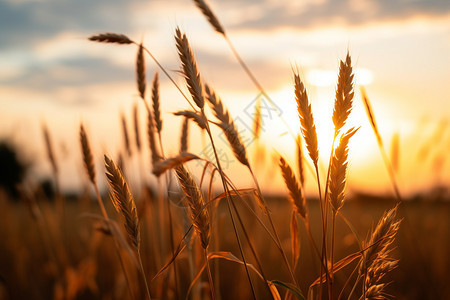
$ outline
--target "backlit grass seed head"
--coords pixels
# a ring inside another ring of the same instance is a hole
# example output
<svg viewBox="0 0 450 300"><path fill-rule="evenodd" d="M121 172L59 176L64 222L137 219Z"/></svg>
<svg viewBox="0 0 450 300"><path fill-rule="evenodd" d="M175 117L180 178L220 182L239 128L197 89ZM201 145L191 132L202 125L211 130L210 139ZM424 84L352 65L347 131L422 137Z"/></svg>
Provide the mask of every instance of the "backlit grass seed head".
<svg viewBox="0 0 450 300"><path fill-rule="evenodd" d="M284 158L280 156L279 163L285 183L289 191L289 197L293 205L294 209L299 215L305 219L307 218L307 210L304 196L295 176L291 168L284 159Z"/></svg>
<svg viewBox="0 0 450 300"><path fill-rule="evenodd" d="M158 72L155 72L155 73L152 86L152 98L153 112L156 129L158 133L160 133L162 129L162 121L160 108L160 104L159 83L159 77Z"/></svg>
<svg viewBox="0 0 450 300"><path fill-rule="evenodd" d="M211 106L217 119L220 121L219 126L224 133L229 143L236 158L244 165L248 167L250 166L247 156L245 147L243 144L239 134L233 121L225 107L220 99L208 85L205 85L205 90L207 95L207 99Z"/></svg>
<svg viewBox="0 0 450 300"><path fill-rule="evenodd" d="M104 157L106 172L105 172L110 188L112 196L111 199L116 210L122 217L126 231L133 245L137 249L139 249L140 237L138 216L134 200L127 183L125 180L121 171L112 160L105 155Z"/></svg>
<svg viewBox="0 0 450 300"><path fill-rule="evenodd" d="M126 36L122 34L110 33L103 33L101 34L100 34L89 37L89 40L92 41L108 43L127 44L131 44L134 42L131 40Z"/></svg>
<svg viewBox="0 0 450 300"><path fill-rule="evenodd" d="M211 25L218 33L225 35L225 31L224 29L206 2L202 0L194 0L196 6L200 9Z"/></svg>
<svg viewBox="0 0 450 300"><path fill-rule="evenodd" d="M188 204L190 208L191 215L191 219L195 230L199 235L201 239L202 248L206 249L208 248L210 237L210 227L209 214L206 208L203 210L204 203L202 194L196 183L188 171L181 165L175 168L175 169L180 185L185 195Z"/></svg>
<svg viewBox="0 0 450 300"><path fill-rule="evenodd" d="M80 125L80 138L81 148L83 156L83 160L86 171L90 180L92 184L96 185L96 179L95 168L93 160L93 156L90 147L86 132L83 125Z"/></svg>
<svg viewBox="0 0 450 300"><path fill-rule="evenodd" d="M146 84L146 80L145 61L143 51L144 48L142 42L139 46L136 61L136 70L137 82L138 90L142 99L145 99Z"/></svg>
<svg viewBox="0 0 450 300"><path fill-rule="evenodd" d="M187 85L189 91L193 99L197 106L201 109L204 107L204 103L203 90L199 72L197 66L193 53L191 49L187 38L185 34L181 32L179 28L176 28L176 37L175 35L176 44L182 65L182 69Z"/></svg>
<svg viewBox="0 0 450 300"><path fill-rule="evenodd" d="M306 144L307 149L310 157L315 165L318 163L319 153L317 135L314 119L306 90L303 83L300 78L298 74L294 74L295 88L295 94L297 105L298 112L301 125L301 131Z"/></svg>
<svg viewBox="0 0 450 300"><path fill-rule="evenodd" d="M352 109L353 100L354 96L354 76L351 64L351 58L348 52L345 61L340 61L340 67L337 86L336 90L335 101L332 119L335 127L335 133L338 134L340 130L345 124Z"/></svg>
<svg viewBox="0 0 450 300"><path fill-rule="evenodd" d="M339 144L337 148L335 149L331 164L330 179L329 187L330 191L329 196L330 202L335 212L336 212L342 207L345 197L345 189L347 176L348 156L348 150L349 152L348 144L351 137L356 133L359 128L350 128L346 133L341 136Z"/></svg>

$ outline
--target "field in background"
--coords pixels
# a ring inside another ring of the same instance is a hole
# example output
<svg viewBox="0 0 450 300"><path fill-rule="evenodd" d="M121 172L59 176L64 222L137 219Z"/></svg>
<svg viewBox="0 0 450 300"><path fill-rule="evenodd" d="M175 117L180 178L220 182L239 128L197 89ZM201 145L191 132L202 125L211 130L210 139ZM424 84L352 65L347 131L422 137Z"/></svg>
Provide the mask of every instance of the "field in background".
<svg viewBox="0 0 450 300"><path fill-rule="evenodd" d="M450 202L431 202L421 199L425 201L405 201L399 211L399 216L405 218L396 239L394 256L400 259L399 267L390 273L385 282L392 282L386 290L397 299L447 299L450 295L448 280L450 276L450 217ZM0 299L51 299L56 294L59 280L54 277L56 273L46 253L45 244L34 221L23 203L11 203L2 195L0 215L0 240L2 241L0 249ZM74 299L127 299L124 281L111 239L94 229L92 220L83 217L83 213L100 211L98 207L89 196L69 200L68 204L66 233L63 239L69 249L61 252L70 267L65 270L65 278L72 281L71 290ZM349 199L343 209L343 213L363 237L371 228L384 211L392 207L392 200L360 195L357 199ZM230 262L220 261L220 292L224 299L246 299L250 297L243 267ZM272 242L258 234L258 225L253 222L246 224L253 238L261 237L256 241L257 249L264 249L261 253L264 267L272 279L288 280L280 264L280 259ZM290 249L288 228L291 209L286 197L272 197L267 199L277 227L281 229L280 233L286 250ZM312 282L318 275L318 265L311 262L311 253L303 226L300 226L301 248L300 264L295 272L301 282ZM340 220L337 224L337 238L339 246L336 250L336 257L340 258L357 249L354 237L344 223ZM226 219L225 207L220 206L220 213L217 219L224 234L220 239L220 250L225 251L237 251L233 235L230 228L231 224ZM54 207L43 198L38 200L43 214L49 223L53 237L58 236ZM154 270L151 261L152 252L148 250L153 241L149 239L145 222L142 227L143 253L144 264ZM346 280L350 268L347 268L335 278L338 283ZM180 278L182 290L186 290L190 282L190 278ZM317 201L308 201L312 212L318 212ZM186 257L182 256L179 261L178 267L186 268ZM151 285L155 287L162 284L163 280L158 279ZM258 293L265 293L264 289L256 279L258 286ZM176 227L178 240L183 228ZM313 220L320 220L316 213L311 216ZM319 231L313 234L319 239ZM217 266L213 263L213 275ZM306 290L304 283L301 287ZM112 206L108 211L112 213Z"/></svg>

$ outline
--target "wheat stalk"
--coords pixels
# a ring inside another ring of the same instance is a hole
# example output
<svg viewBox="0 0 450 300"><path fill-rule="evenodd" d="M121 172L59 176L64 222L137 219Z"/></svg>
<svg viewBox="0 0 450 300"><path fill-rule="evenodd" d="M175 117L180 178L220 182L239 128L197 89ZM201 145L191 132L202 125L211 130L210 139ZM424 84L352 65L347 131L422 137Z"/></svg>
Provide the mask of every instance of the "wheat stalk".
<svg viewBox="0 0 450 300"><path fill-rule="evenodd" d="M220 121L219 126L224 133L229 143L236 158L245 166L250 167L249 161L248 161L245 147L242 142L238 132L235 125L228 112L224 107L222 102L218 96L210 89L208 85L205 85L205 90L207 95L207 99L210 105L213 110L215 115Z"/></svg>
<svg viewBox="0 0 450 300"><path fill-rule="evenodd" d="M177 26L176 31L176 37L175 35L176 44L182 65L183 74L185 78L189 91L193 99L197 106L201 109L204 107L204 103L203 90L199 72L198 71L196 62L193 53L191 49L187 38L185 34L181 32Z"/></svg>
<svg viewBox="0 0 450 300"><path fill-rule="evenodd" d="M305 176L303 158L303 153L302 146L301 135L299 134L296 139L296 150L297 150L296 154L297 164L300 182L302 187L305 183Z"/></svg>
<svg viewBox="0 0 450 300"><path fill-rule="evenodd" d="M284 158L280 156L279 163L285 183L289 191L290 199L297 214L299 214L302 218L306 220L308 212L307 211L306 202L303 193L291 168L284 159Z"/></svg>
<svg viewBox="0 0 450 300"><path fill-rule="evenodd" d="M134 42L133 41L129 39L126 35L113 33L101 33L103 34L94 35L88 38L91 41L108 43L127 44L131 44Z"/></svg>

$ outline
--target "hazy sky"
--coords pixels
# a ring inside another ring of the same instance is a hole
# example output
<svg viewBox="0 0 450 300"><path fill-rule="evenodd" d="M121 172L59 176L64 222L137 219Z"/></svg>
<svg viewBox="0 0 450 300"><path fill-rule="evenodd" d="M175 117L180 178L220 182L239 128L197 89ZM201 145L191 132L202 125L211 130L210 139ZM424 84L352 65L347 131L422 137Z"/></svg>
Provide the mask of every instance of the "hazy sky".
<svg viewBox="0 0 450 300"><path fill-rule="evenodd" d="M128 1L110 0L2 0L0 6L0 137L12 138L17 144L26 144L25 154L32 159L42 159L38 166L47 169L40 127L44 120L52 132L63 163L71 177L81 177L82 170L72 159L79 159L78 128L80 121L86 122L100 159L102 151L114 153L121 142L119 111L126 111L131 130L131 106L138 100L134 79L135 47L96 44L86 41L87 36L103 32L120 32L146 44L161 62L182 85L182 78L175 72L179 67L173 36L176 25L186 32L197 56L203 78L219 92L235 117L244 120L243 111L252 105L258 93L241 69L221 36L213 31L193 3L187 0ZM399 177L406 189L426 184L427 180L446 180L432 176L440 157L450 145L450 130L443 130L442 136L436 139L436 150L428 155L427 161L417 164L417 154L450 112L450 0L323 1L232 0L209 2L241 55L282 110L282 115L294 129L298 126L293 95L291 66L298 66L306 82L318 121L319 135L327 134L339 61L349 48L357 73L357 82L366 84L388 150L393 132L400 132L403 169ZM355 139L351 173L355 189L389 190L388 181L357 92L355 114L352 125L362 127ZM170 115L172 111L188 108L186 103L161 74L161 91L168 151L177 151L179 120ZM279 121L274 119L275 124L262 135L268 148L293 158L292 142ZM148 81L156 68L148 59ZM449 169L450 162L443 159L440 172ZM323 157L327 157L327 141L323 141ZM426 180L410 174L426 174Z"/></svg>

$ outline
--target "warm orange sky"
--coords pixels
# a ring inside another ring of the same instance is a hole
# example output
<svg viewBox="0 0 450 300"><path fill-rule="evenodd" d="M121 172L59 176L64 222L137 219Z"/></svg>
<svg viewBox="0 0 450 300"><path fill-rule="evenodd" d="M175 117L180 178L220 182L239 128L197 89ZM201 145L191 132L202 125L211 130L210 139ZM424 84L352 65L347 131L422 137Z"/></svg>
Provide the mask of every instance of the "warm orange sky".
<svg viewBox="0 0 450 300"><path fill-rule="evenodd" d="M357 83L365 83L388 154L392 135L398 131L400 136L401 161L399 179L400 186L406 193L419 191L435 181L449 182L450 164L446 154L450 145L450 131L447 127L433 141L433 134L450 113L450 56L450 3L446 1L296 1L210 1L233 43L280 109L280 113L294 131L299 130L293 88L291 66L297 65L307 85L317 123L323 165L329 155L331 116L338 63L349 49L353 59ZM8 0L0 3L0 137L12 138L15 143L25 145L24 154L31 159L39 161L34 169L48 171L40 128L44 120L52 132L63 167L68 175L63 182L66 186L78 185L83 174L79 161L78 127L81 120L85 123L93 140L99 163L103 152L114 154L121 143L120 111L125 110L131 130L131 110L133 103L138 101L134 75L135 47L95 44L87 41L85 37L102 32L120 32L145 43L181 85L184 81L175 71L179 66L173 35L176 25L186 32L197 57L202 78L216 89L238 122L251 127L250 112L258 92L238 64L221 36L214 32L191 1L65 1ZM361 128L351 145L349 189L390 193L389 182L357 89L354 112L350 124ZM161 74L161 93L164 124L165 149L170 153L177 152L180 120L172 116L171 112L189 107L165 77ZM294 161L294 144L280 120L274 116L263 129L262 141L268 150L274 150ZM276 191L282 178L269 161L260 171L269 172L266 190ZM191 140L192 152L200 153L206 145ZM148 59L147 70L149 83L156 68ZM423 145L431 140L434 146L432 151L423 150ZM192 124L192 139L202 140ZM241 168L230 166L240 176ZM418 154L426 152L425 158L418 160ZM238 181L246 183L247 177ZM312 185L307 190L315 191Z"/></svg>

